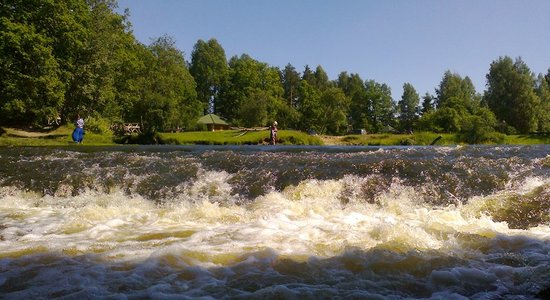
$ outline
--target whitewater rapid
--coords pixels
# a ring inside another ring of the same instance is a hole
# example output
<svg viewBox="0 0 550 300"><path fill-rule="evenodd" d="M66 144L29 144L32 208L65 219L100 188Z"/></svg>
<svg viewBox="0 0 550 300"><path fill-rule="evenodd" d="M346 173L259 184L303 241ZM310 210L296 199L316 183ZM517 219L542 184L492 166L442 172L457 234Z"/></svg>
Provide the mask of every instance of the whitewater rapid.
<svg viewBox="0 0 550 300"><path fill-rule="evenodd" d="M477 156L454 148L439 148L441 158L470 155L470 159L458 160L464 167L442 184L438 183L439 174L418 184L418 174L425 172L423 158L407 149L388 149L350 153L345 151L310 153L292 149L275 153L278 158L285 157L288 168L266 170L256 178L249 178L258 164L255 157L268 157L274 153L206 150L195 153L152 152L148 149L139 153L97 152L77 152L58 150L43 155L3 153L0 159L20 160L2 171L0 193L0 296L7 299L56 298L305 298L359 298L382 299L420 298L463 299L535 298L544 296L550 287L550 233L548 203L550 179L545 147L531 156L514 149L492 158L491 148L473 149ZM349 172L350 166L332 162L350 159L371 164L369 168L383 170L387 161L368 162L381 151L399 171ZM68 170L71 163L81 168L47 177L43 171L24 176L16 172L43 165ZM302 170L314 175L296 179L300 166L321 166ZM494 184L476 193L476 182L481 185ZM458 183L463 184L462 194L452 186ZM261 180L260 191L249 188ZM499 161L509 165L491 170ZM218 167L221 159L226 160L226 167ZM323 164L331 167L319 174ZM412 171L418 164L422 168L417 172ZM409 168L412 175L402 175ZM523 221L517 214L532 221Z"/></svg>

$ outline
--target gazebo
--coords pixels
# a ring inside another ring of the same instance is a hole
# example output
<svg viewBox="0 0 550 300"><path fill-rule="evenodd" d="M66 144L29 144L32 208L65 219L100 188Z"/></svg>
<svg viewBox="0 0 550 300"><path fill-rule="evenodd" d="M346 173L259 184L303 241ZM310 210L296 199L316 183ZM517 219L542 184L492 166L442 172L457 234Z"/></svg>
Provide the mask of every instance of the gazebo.
<svg viewBox="0 0 550 300"><path fill-rule="evenodd" d="M214 114L208 114L198 119L197 124L203 124L207 125L208 130L211 131L221 130L225 130L230 128L230 125L218 116Z"/></svg>

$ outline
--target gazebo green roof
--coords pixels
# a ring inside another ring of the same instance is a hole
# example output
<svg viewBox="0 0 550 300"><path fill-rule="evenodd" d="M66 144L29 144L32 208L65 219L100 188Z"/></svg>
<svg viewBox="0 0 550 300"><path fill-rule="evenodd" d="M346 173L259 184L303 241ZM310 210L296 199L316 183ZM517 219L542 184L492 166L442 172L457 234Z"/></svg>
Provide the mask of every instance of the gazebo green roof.
<svg viewBox="0 0 550 300"><path fill-rule="evenodd" d="M218 116L214 114L208 114L198 119L197 123L200 124L206 124L206 125L210 124L221 125L230 125L228 124Z"/></svg>

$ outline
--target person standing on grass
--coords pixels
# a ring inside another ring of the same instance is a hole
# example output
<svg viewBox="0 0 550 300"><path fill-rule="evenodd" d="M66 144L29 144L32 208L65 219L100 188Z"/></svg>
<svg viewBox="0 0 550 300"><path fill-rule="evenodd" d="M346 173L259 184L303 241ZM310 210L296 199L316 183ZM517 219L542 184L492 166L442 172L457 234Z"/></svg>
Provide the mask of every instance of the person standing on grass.
<svg viewBox="0 0 550 300"><path fill-rule="evenodd" d="M73 141L80 144L81 142L82 144L84 133L84 120L79 116L81 115L77 115L76 127L75 128L72 134Z"/></svg>
<svg viewBox="0 0 550 300"><path fill-rule="evenodd" d="M277 142L277 126L278 124L275 120L270 128L270 143L271 145L275 145Z"/></svg>

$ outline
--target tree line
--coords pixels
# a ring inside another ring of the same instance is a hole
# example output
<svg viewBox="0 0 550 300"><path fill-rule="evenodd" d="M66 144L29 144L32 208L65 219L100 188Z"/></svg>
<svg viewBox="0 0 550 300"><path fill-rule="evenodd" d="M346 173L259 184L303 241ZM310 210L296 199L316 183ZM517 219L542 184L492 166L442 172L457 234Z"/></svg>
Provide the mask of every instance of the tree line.
<svg viewBox="0 0 550 300"><path fill-rule="evenodd" d="M461 133L468 142L480 142L494 138L497 132L511 134L515 133L550 132L550 73L535 75L521 58L500 57L490 64L485 92L478 93L469 77L447 71L433 93L420 96L411 83L405 83L399 99L394 99L389 85L372 80L364 80L357 74L341 73L332 81L320 65L313 69L308 66L299 71L289 63L282 69L254 59L246 54L227 59L224 49L215 39L196 41L188 62L170 36L159 37L148 45L138 42L132 33L128 10L123 14L116 13L116 0L9 0L0 4L0 124L41 126L58 117L69 123L78 114L88 117L90 126L98 130L107 130L110 124L120 122L139 122L148 132L197 129L196 120L205 113L216 113L234 126L264 126L275 120L284 128L315 131L322 134L343 134L352 129L366 129L368 133L426 131Z"/></svg>

